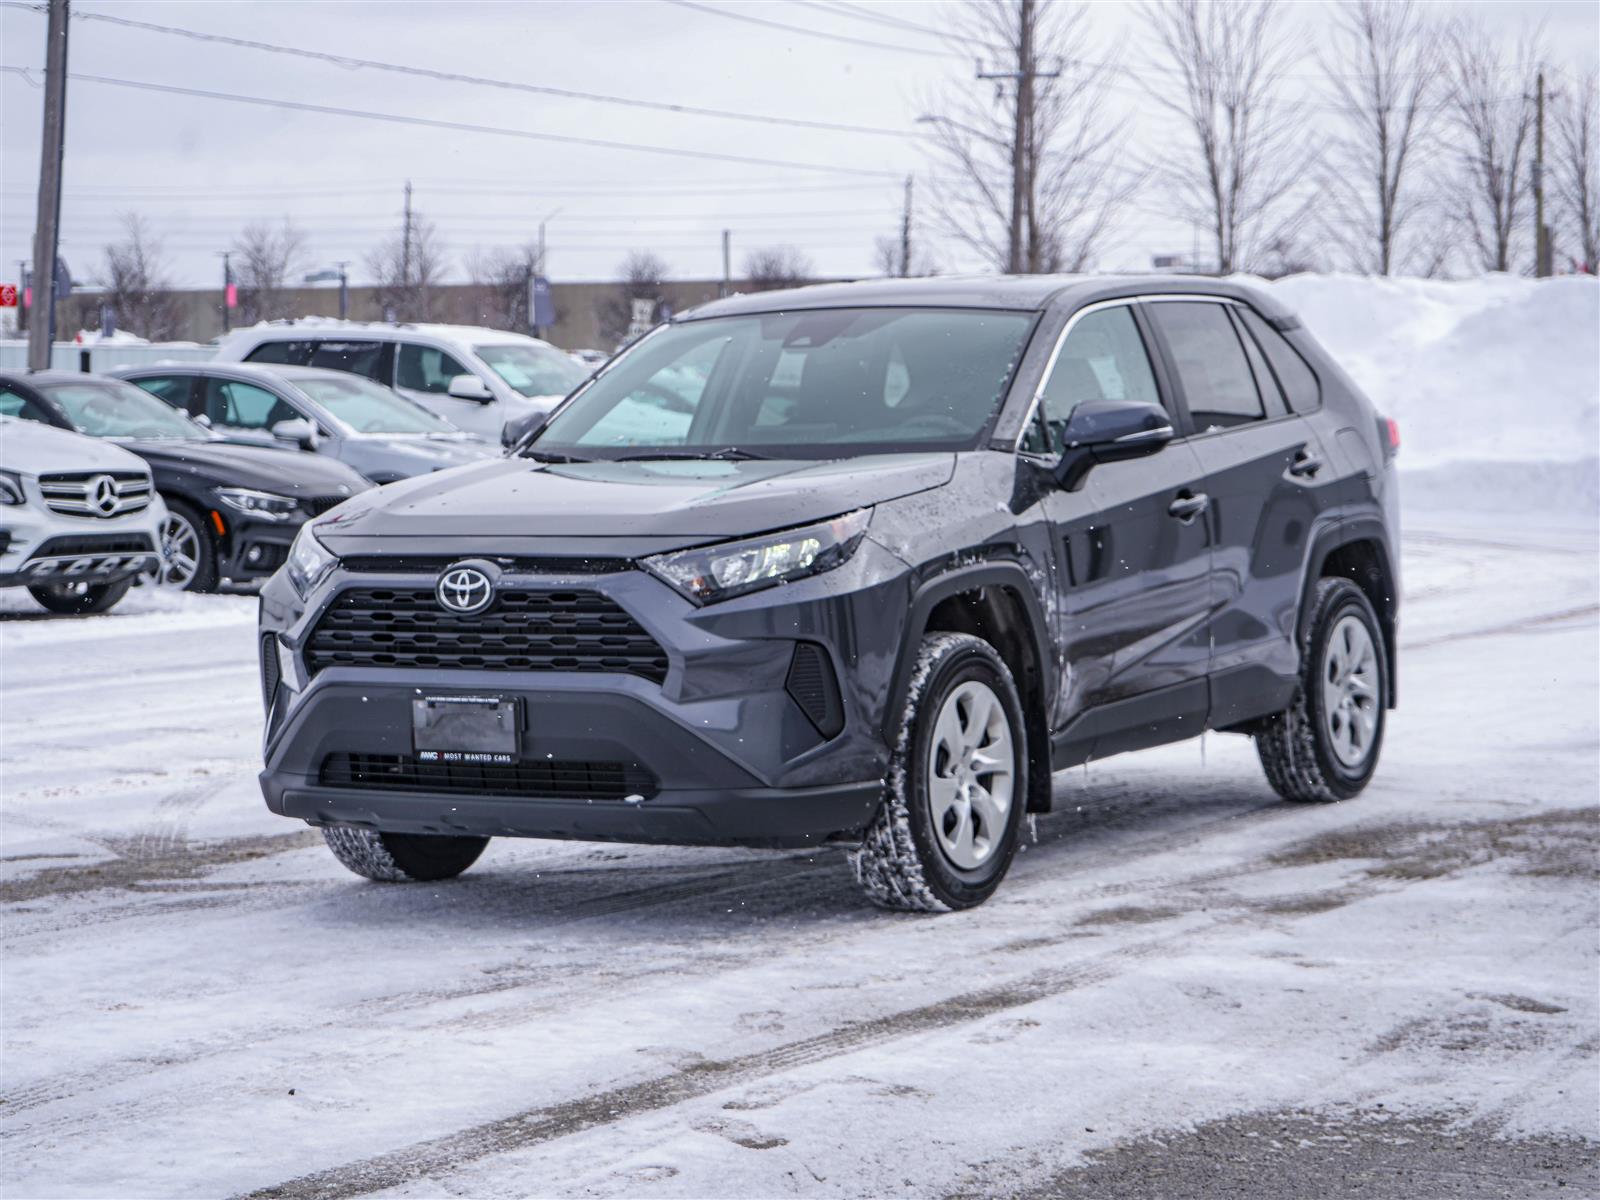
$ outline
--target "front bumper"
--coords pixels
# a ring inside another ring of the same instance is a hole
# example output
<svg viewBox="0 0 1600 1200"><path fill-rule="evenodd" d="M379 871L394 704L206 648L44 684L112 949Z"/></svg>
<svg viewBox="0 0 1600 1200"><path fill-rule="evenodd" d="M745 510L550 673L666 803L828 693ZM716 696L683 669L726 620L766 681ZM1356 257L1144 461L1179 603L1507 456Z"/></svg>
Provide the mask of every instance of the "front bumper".
<svg viewBox="0 0 1600 1200"><path fill-rule="evenodd" d="M337 571L305 610L280 574L262 589L262 647L268 716L262 789L271 811L317 824L350 824L394 832L519 836L696 845L803 846L858 835L874 816L888 762L882 715L908 604L908 583L900 561L868 540L847 564L823 576L700 609L640 569L577 577L516 576L516 586L587 590L603 594L622 608L661 646L669 665L661 682L631 674L546 670L475 670L328 665L308 677L306 647L323 611L345 588L431 584L432 578ZM422 696L493 696L518 702L518 765L533 773L549 767L560 777L620 771L641 782L579 796L535 785L476 785L460 771L434 791L412 747L412 701ZM821 728L797 698L790 676L800 643L822 653L837 682L843 729ZM350 757L398 765L361 776L329 770Z"/></svg>
<svg viewBox="0 0 1600 1200"><path fill-rule="evenodd" d="M0 587L70 583L110 583L157 567L166 509L157 496L145 510L112 518L70 516L53 513L40 503L0 506Z"/></svg>

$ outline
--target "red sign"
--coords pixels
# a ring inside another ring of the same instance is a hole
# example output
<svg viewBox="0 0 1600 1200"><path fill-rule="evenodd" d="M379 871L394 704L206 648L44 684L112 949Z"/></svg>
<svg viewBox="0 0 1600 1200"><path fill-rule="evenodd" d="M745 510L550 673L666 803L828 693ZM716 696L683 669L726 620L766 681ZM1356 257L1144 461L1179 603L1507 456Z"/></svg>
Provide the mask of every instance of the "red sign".
<svg viewBox="0 0 1600 1200"><path fill-rule="evenodd" d="M16 307L18 300L18 291L16 285L6 284L0 284L0 308Z"/></svg>
<svg viewBox="0 0 1600 1200"><path fill-rule="evenodd" d="M230 283L226 285L225 294L225 303L227 308L232 309L238 307L238 295L236 285Z"/></svg>

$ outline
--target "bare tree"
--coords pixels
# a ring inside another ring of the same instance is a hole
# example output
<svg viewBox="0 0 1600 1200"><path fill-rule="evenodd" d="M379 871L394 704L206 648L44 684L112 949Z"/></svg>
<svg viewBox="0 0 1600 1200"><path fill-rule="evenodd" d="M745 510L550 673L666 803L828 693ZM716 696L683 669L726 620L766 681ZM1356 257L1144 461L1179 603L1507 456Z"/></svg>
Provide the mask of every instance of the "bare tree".
<svg viewBox="0 0 1600 1200"><path fill-rule="evenodd" d="M528 307L531 280L542 272L537 244L528 244L512 249L501 248L472 254L466 261L467 273L473 288L472 297L476 321L490 327L524 332L533 325Z"/></svg>
<svg viewBox="0 0 1600 1200"><path fill-rule="evenodd" d="M746 256L744 262L744 274L751 290L757 292L798 286L810 281L814 274L813 265L805 254L791 244L755 249Z"/></svg>
<svg viewBox="0 0 1600 1200"><path fill-rule="evenodd" d="M1317 146L1307 143L1305 125L1278 101L1279 82L1290 55L1278 26L1278 11L1272 0L1233 0L1211 3L1200 0L1156 0L1143 9L1146 21L1177 73L1152 82L1150 95L1182 121L1192 138L1188 152L1159 167L1156 174L1171 195L1174 213L1209 231L1219 274L1251 269L1270 246L1295 242L1309 205L1305 197L1295 195L1315 161Z"/></svg>
<svg viewBox="0 0 1600 1200"><path fill-rule="evenodd" d="M1084 269L1092 260L1119 207L1139 185L1140 173L1114 161L1113 148L1123 132L1123 123L1107 119L1110 79L1115 67L1096 58L1087 41L1088 5L1027 0L967 0L951 40L995 52L1003 64L993 73L1010 77L1009 107L1005 87L993 92L981 82L926 116L935 166L934 209L943 230L999 271L1030 273Z"/></svg>
<svg viewBox="0 0 1600 1200"><path fill-rule="evenodd" d="M1412 0L1359 0L1333 8L1333 43L1321 60L1345 128L1332 139L1326 176L1333 217L1332 240L1343 246L1356 269L1384 276L1419 261L1405 238L1407 228L1425 204L1419 185L1420 159L1427 146L1437 110L1434 93L1441 67L1441 30L1434 28Z"/></svg>
<svg viewBox="0 0 1600 1200"><path fill-rule="evenodd" d="M105 247L106 303L113 309L119 328L153 341L170 341L177 335L180 323L179 303L173 291L162 243L149 229L141 216L131 213L123 216L124 235L122 240Z"/></svg>
<svg viewBox="0 0 1600 1200"><path fill-rule="evenodd" d="M239 290L241 317L246 324L292 316L292 278L302 267L306 244L305 234L285 216L279 226L259 220L246 226L234 246L234 278Z"/></svg>
<svg viewBox="0 0 1600 1200"><path fill-rule="evenodd" d="M619 266L618 295L596 302L596 312L602 336L613 345L620 344L627 336L633 321L633 303L637 300L651 301L652 321L659 315L664 298L663 284L668 272L668 265L655 254L644 251L631 251Z"/></svg>
<svg viewBox="0 0 1600 1200"><path fill-rule="evenodd" d="M1563 99L1556 111L1552 182L1559 210L1571 229L1581 255L1583 269L1592 274L1600 272L1600 165L1597 161L1597 139L1600 135L1600 80L1593 71L1575 83L1571 93Z"/></svg>
<svg viewBox="0 0 1600 1200"><path fill-rule="evenodd" d="M874 239L874 260L881 275L889 277L918 277L929 276L939 273L938 261L928 249L925 241L920 239L912 244L908 263L903 238L897 234L879 236Z"/></svg>
<svg viewBox="0 0 1600 1200"><path fill-rule="evenodd" d="M1524 83L1535 74L1537 34L1526 36L1508 53L1501 40L1483 27L1462 22L1452 30L1448 40L1447 69L1447 105L1455 134L1458 175L1456 216L1475 246L1483 270L1510 271L1529 221L1527 213L1528 185L1526 157L1531 153L1536 111Z"/></svg>
<svg viewBox="0 0 1600 1200"><path fill-rule="evenodd" d="M432 318L437 298L435 292L445 271L445 261L434 224L419 214L413 214L408 225L380 244L367 258L366 265L374 280L376 298L386 318L398 321L424 321Z"/></svg>

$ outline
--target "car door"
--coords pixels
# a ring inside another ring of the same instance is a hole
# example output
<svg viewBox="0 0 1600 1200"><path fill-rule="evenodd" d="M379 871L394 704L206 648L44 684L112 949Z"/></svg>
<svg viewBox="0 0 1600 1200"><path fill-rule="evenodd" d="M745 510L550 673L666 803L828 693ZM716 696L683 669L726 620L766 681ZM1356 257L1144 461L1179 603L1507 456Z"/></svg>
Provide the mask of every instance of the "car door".
<svg viewBox="0 0 1600 1200"><path fill-rule="evenodd" d="M1193 449L1181 439L1144 458L1095 465L1078 491L1055 490L1046 501L1056 546L1060 642L1069 670L1056 718L1079 758L1160 743L1199 729L1205 713L1205 679L1209 650L1204 633L1209 597L1210 546L1200 482L1203 471ZM1183 413L1173 402L1136 305L1118 301L1077 314L1058 343L1038 397L1038 424L1023 435L1023 453L1058 455L1062 428L1078 404L1099 400L1137 400L1163 405L1181 434Z"/></svg>
<svg viewBox="0 0 1600 1200"><path fill-rule="evenodd" d="M1214 542L1210 637L1211 724L1220 727L1284 707L1295 681L1298 656L1294 641L1307 547L1318 513L1334 503L1334 479L1313 427L1289 408L1283 392L1236 304L1222 299L1188 298L1151 302L1148 308L1192 425L1191 444L1205 472L1203 487L1210 500L1207 516Z"/></svg>
<svg viewBox="0 0 1600 1200"><path fill-rule="evenodd" d="M208 376L203 379L199 406L213 430L235 441L278 448L294 448L293 444L276 438L271 430L278 422L307 417L291 401L264 386L239 380Z"/></svg>

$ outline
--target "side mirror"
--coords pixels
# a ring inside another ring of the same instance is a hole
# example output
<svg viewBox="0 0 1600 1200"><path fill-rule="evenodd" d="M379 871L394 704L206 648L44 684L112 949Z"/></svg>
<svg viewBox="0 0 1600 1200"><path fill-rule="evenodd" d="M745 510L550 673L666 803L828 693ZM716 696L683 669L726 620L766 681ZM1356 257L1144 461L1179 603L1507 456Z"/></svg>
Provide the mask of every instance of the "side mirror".
<svg viewBox="0 0 1600 1200"><path fill-rule="evenodd" d="M204 413L200 413L192 418L196 423L208 430L212 429L213 423L208 414Z"/></svg>
<svg viewBox="0 0 1600 1200"><path fill-rule="evenodd" d="M1077 490L1094 464L1138 458L1154 453L1172 440L1174 433L1168 414L1158 406L1138 401L1096 401L1079 405L1070 416L1062 433L1065 449L1054 470L1055 481L1065 490Z"/></svg>
<svg viewBox="0 0 1600 1200"><path fill-rule="evenodd" d="M541 429L547 423L548 413L536 412L507 420L502 428L501 439L502 446L509 449L519 444Z"/></svg>
<svg viewBox="0 0 1600 1200"><path fill-rule="evenodd" d="M313 451L317 446L317 431L312 422L304 418L293 418L280 421L271 426L270 431L274 438L297 445L300 450Z"/></svg>
<svg viewBox="0 0 1600 1200"><path fill-rule="evenodd" d="M455 398L475 401L486 404L493 401L494 395L486 383L474 374L461 374L451 378L448 385L447 394Z"/></svg>

